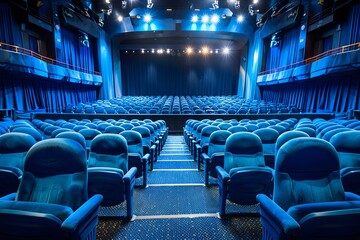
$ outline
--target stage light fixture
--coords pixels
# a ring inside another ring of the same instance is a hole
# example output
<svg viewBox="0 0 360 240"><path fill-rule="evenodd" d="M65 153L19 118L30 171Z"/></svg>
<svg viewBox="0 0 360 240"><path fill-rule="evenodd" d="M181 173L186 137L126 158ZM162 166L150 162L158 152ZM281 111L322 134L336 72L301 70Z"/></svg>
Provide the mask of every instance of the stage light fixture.
<svg viewBox="0 0 360 240"><path fill-rule="evenodd" d="M208 15L204 15L204 17L203 15L201 21L204 23L208 23L209 21L209 16Z"/></svg>
<svg viewBox="0 0 360 240"><path fill-rule="evenodd" d="M171 50L169 49L167 49L166 52L168 54L170 54Z"/></svg>
<svg viewBox="0 0 360 240"><path fill-rule="evenodd" d="M205 46L204 46L201 51L203 51L201 52L205 55L209 54L209 48Z"/></svg>
<svg viewBox="0 0 360 240"><path fill-rule="evenodd" d="M214 0L212 4L212 8L209 9L218 9L219 7L218 0Z"/></svg>
<svg viewBox="0 0 360 240"><path fill-rule="evenodd" d="M119 22L122 22L123 20L123 16L121 15L119 15L117 19L118 19Z"/></svg>
<svg viewBox="0 0 360 240"><path fill-rule="evenodd" d="M237 18L237 22L239 22L239 23L244 21L244 19L243 15L239 15Z"/></svg>
<svg viewBox="0 0 360 240"><path fill-rule="evenodd" d="M191 21L194 23L198 22L198 17L199 16L195 15L193 17L192 15Z"/></svg>
<svg viewBox="0 0 360 240"><path fill-rule="evenodd" d="M219 22L220 20L219 15L215 14L214 13L211 17L211 23L215 24Z"/></svg>
<svg viewBox="0 0 360 240"><path fill-rule="evenodd" d="M227 55L228 54L230 53L230 49L227 47L226 46L223 50L223 54Z"/></svg>
<svg viewBox="0 0 360 240"><path fill-rule="evenodd" d="M85 33L80 33L79 37L79 41L82 46L87 47L89 48L90 46L88 35Z"/></svg>
<svg viewBox="0 0 360 240"><path fill-rule="evenodd" d="M154 4L152 1L153 0L147 0L147 8L152 8Z"/></svg>
<svg viewBox="0 0 360 240"><path fill-rule="evenodd" d="M153 49L152 48L151 53L155 53L155 50Z"/></svg>
<svg viewBox="0 0 360 240"><path fill-rule="evenodd" d="M123 0L121 1L122 5L122 9L126 9L127 5L127 1L125 0Z"/></svg>
<svg viewBox="0 0 360 240"><path fill-rule="evenodd" d="M193 53L193 49L191 47L187 47L186 49L186 53L189 55Z"/></svg>
<svg viewBox="0 0 360 240"><path fill-rule="evenodd" d="M142 48L141 53L145 53L145 50L143 49Z"/></svg>
<svg viewBox="0 0 360 240"><path fill-rule="evenodd" d="M147 23L151 22L152 18L150 14L146 14L144 17L144 22Z"/></svg>
<svg viewBox="0 0 360 240"><path fill-rule="evenodd" d="M110 4L110 0L105 0L105 3Z"/></svg>
<svg viewBox="0 0 360 240"><path fill-rule="evenodd" d="M235 9L239 9L240 7L240 0L236 0L234 3L234 5Z"/></svg>
<svg viewBox="0 0 360 240"><path fill-rule="evenodd" d="M253 0L253 4L257 4L258 2L258 0Z"/></svg>

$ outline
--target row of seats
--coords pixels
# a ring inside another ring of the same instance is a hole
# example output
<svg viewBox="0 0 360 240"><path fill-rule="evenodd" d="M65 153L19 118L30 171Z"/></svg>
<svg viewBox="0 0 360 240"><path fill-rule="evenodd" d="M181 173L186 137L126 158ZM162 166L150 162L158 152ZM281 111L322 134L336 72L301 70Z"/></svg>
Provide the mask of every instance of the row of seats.
<svg viewBox="0 0 360 240"><path fill-rule="evenodd" d="M291 113L299 113L302 111L296 106L288 106L282 103L274 103L262 101L246 99L238 96L121 96L123 97L106 100L98 100L92 103L80 103L76 105L69 104L63 109L62 113L95 114L262 114Z"/></svg>
<svg viewBox="0 0 360 240"><path fill-rule="evenodd" d="M263 239L357 239L360 235L360 231L357 226L360 222L360 191L359 183L360 177L360 131L355 130L359 124L359 120L333 120L327 121L323 119L296 119L292 118L284 121L275 119L269 120L260 119L256 121L244 120L238 121L234 120L224 121L220 119L214 121L206 119L201 121L189 120L184 128L184 136L199 167L203 164L205 173L205 185L210 177L216 178L219 186L220 217L225 217L226 200L243 205L260 203L261 222L263 226ZM272 148L274 162L269 165L265 158L266 149Z"/></svg>
<svg viewBox="0 0 360 240"><path fill-rule="evenodd" d="M8 125L6 132L0 135L0 197L0 236L5 233L12 235L7 229L11 224L2 224L9 219L13 219L29 227L36 226L35 230L29 230L28 234L50 234L43 229L50 223L38 216L38 207L41 213L48 214L50 219L59 218L57 227L63 228L64 224L74 228L73 231L88 231L88 227L93 227L90 231L95 231L94 226L97 222L97 207L102 206L114 206L126 201L126 219L133 219L134 203L133 193L137 178L142 178L142 188L147 186L147 171L152 169L153 163L152 159L156 159L167 137L166 123L161 120L154 122L150 120L135 120L130 121L122 120L117 121L113 120L106 121L94 120L90 122L85 119L81 120L54 120L48 119L44 121L35 119L31 122L24 120L18 120ZM87 213L86 207L78 214L73 217L78 219L89 225L78 224L80 229L76 229L67 222L67 218L70 214L70 207L74 212L82 204L86 203L87 195L95 205ZM32 191L40 197L21 198L24 203L17 203L24 191ZM63 230L59 230L46 239L65 239ZM86 138L88 132L97 133L92 135L91 140ZM80 184L87 192L77 192L77 185L81 191ZM83 128L75 128L89 123L94 124ZM152 143L151 134L149 129L153 129L154 139ZM150 153L144 153L145 147L149 148ZM104 123L113 123L104 129ZM74 206L72 203L73 199L79 198ZM62 206L53 209L53 204L57 204ZM30 226L28 220L24 216L35 223ZM36 188L32 189L31 184L38 184ZM72 195L64 198L63 193ZM32 174L29 181L26 175ZM44 199L44 192L49 198ZM32 133L36 133L37 141ZM59 175L67 175L66 179ZM52 205L46 205L42 203L51 203ZM91 216L88 222L84 221ZM68 161L61 162L64 158ZM26 160L30 157L34 160ZM84 239L82 235L78 239ZM82 169L84 164L86 170ZM66 214L60 211L67 211ZM48 128L52 128L51 132ZM60 196L52 196L56 194Z"/></svg>

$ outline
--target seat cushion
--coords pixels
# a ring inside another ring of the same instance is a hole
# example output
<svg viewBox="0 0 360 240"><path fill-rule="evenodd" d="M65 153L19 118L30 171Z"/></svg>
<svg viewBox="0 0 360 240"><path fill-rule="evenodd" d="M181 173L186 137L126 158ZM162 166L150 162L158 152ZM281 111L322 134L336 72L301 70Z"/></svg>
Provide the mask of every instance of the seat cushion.
<svg viewBox="0 0 360 240"><path fill-rule="evenodd" d="M0 209L4 209L19 210L33 212L51 214L53 215L62 221L63 221L69 217L73 212L73 211L70 207L61 205L53 204L40 203L34 202L14 201L4 200L0 200Z"/></svg>
<svg viewBox="0 0 360 240"><path fill-rule="evenodd" d="M302 218L311 213L330 211L336 210L340 210L356 208L360 208L360 201L335 201L333 202L312 203L306 204L302 204L293 206L288 209L287 213L297 221L299 222Z"/></svg>

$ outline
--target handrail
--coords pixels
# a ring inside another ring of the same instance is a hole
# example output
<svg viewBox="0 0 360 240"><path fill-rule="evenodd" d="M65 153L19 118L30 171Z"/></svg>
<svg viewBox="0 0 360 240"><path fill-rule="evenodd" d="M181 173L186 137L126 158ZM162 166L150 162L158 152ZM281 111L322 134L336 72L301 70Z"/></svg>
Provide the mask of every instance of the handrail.
<svg viewBox="0 0 360 240"><path fill-rule="evenodd" d="M96 71L77 66L63 62L47 57L28 49L21 47L1 42L0 43L0 48L1 48L18 53L20 53L36 57L37 58L48 63L64 67L83 72L99 75L101 75L101 72Z"/></svg>
<svg viewBox="0 0 360 240"><path fill-rule="evenodd" d="M332 7L330 7L326 9L313 16L309 19L309 25L310 25L328 16L329 16L334 13L334 8Z"/></svg>
<svg viewBox="0 0 360 240"><path fill-rule="evenodd" d="M281 71L289 69L314 62L325 57L341 53L349 52L351 51L360 49L360 42L359 42L351 44L332 49L317 55L304 60L287 65L272 69L260 72L258 75L263 75L267 74Z"/></svg>

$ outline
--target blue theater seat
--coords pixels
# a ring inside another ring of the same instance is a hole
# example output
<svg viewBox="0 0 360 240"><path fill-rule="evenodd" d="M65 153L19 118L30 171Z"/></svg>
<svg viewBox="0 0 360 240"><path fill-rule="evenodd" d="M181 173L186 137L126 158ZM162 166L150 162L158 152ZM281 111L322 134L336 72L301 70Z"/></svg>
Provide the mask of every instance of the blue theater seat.
<svg viewBox="0 0 360 240"><path fill-rule="evenodd" d="M224 165L224 158L225 144L227 139L231 134L231 132L224 130L217 130L210 135L208 150L208 152L201 155L202 162L204 163L204 181L205 185L209 185L209 177L217 178L218 176L216 171L216 167L219 166L223 167Z"/></svg>
<svg viewBox="0 0 360 240"><path fill-rule="evenodd" d="M241 132L230 135L226 141L225 148L224 167L218 166L216 168L218 174L219 194L219 214L221 218L225 216L226 202L227 199L232 202L237 204L248 205L257 204L256 195L262 193L268 196L272 196L272 190L273 170L265 165L261 140L255 133Z"/></svg>
<svg viewBox="0 0 360 240"><path fill-rule="evenodd" d="M10 132L12 133L6 133L0 136L0 196L16 192L20 183L21 178L23 171L25 157L28 151L36 142L34 138L28 134L22 133Z"/></svg>
<svg viewBox="0 0 360 240"><path fill-rule="evenodd" d="M340 162L341 174L341 178L345 191L354 192L352 193L360 194L360 135L360 131L347 131L338 133L331 138L330 142L335 148L337 150Z"/></svg>
<svg viewBox="0 0 360 240"><path fill-rule="evenodd" d="M196 160L198 163L198 170L202 169L201 168L201 157L200 157L202 153L208 153L208 149L210 137L211 134L216 131L221 129L219 127L210 125L203 127L201 131L200 142L195 145L196 151L195 150L197 158Z"/></svg>
<svg viewBox="0 0 360 240"><path fill-rule="evenodd" d="M274 188L273 199L263 194L258 194L257 199L260 204L260 209L263 239L358 239L360 235L360 196L350 193L345 192L341 183L339 158L335 149L330 143L321 139L306 137L293 139L285 143L278 152L275 164L274 177Z"/></svg>
<svg viewBox="0 0 360 240"><path fill-rule="evenodd" d="M102 195L96 195L88 199L87 189L88 183L86 156L86 151L76 142L70 139L48 139L37 143L30 149L25 159L24 171L20 186L16 194L11 194L0 199L0 239L96 239L96 226L98 222L98 208L102 200Z"/></svg>
<svg viewBox="0 0 360 240"><path fill-rule="evenodd" d="M96 137L95 137L91 145L91 149L88 162L89 182L89 197L100 193L104 198L101 204L103 206L114 206L126 201L127 210L126 217L129 221L133 219L134 201L133 193L135 182L135 176L137 169L134 167L128 171L128 152L126 139L122 136L117 134L102 134Z"/></svg>
<svg viewBox="0 0 360 240"><path fill-rule="evenodd" d="M150 155L149 153L144 155L143 151L142 138L141 134L139 132L132 130L126 130L120 133L120 135L124 137L126 139L128 148L128 166L129 168L136 167L137 171L135 177L138 178L142 177L143 179L142 187L146 188L147 184L147 177L148 165L150 162Z"/></svg>

